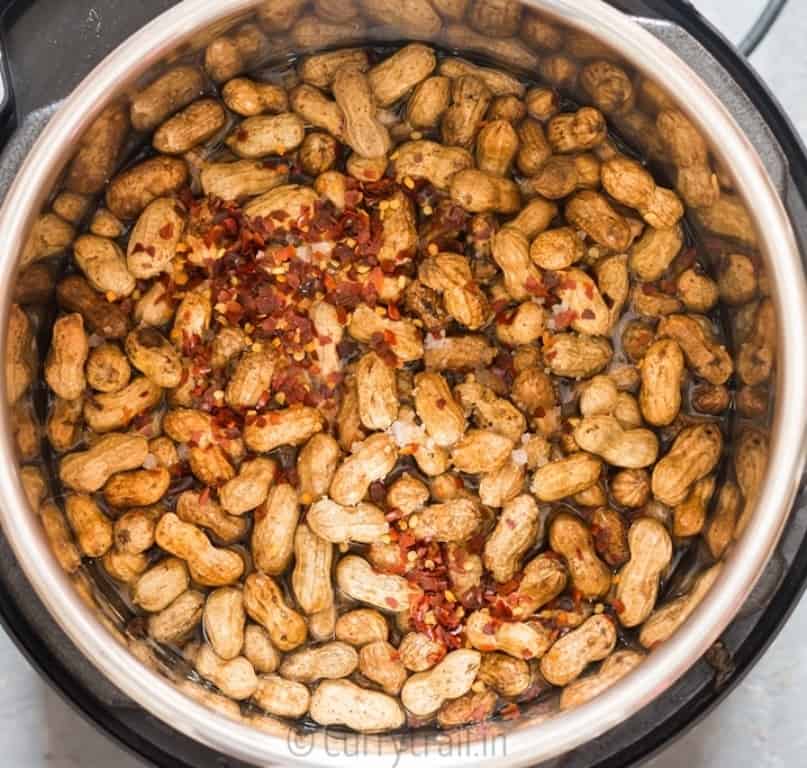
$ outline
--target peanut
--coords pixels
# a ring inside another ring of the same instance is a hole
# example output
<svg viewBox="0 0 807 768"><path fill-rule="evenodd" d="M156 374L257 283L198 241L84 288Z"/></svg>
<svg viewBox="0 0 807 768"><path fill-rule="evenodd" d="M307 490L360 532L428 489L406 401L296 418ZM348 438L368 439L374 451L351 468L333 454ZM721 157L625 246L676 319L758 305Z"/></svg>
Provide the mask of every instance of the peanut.
<svg viewBox="0 0 807 768"><path fill-rule="evenodd" d="M191 634L202 620L205 597L203 593L193 590L186 590L164 609L148 617L148 632L151 638L160 643L178 643Z"/></svg>
<svg viewBox="0 0 807 768"><path fill-rule="evenodd" d="M295 564L291 581L294 594L301 608L308 614L314 614L327 609L333 604L333 592L331 584L331 569L333 550L331 543L314 533L309 525L302 523L297 528L294 537Z"/></svg>
<svg viewBox="0 0 807 768"><path fill-rule="evenodd" d="M721 432L715 424L705 423L687 427L679 433L668 452L654 467L651 481L653 495L662 503L672 506L683 502L693 484L713 471L722 453L723 443Z"/></svg>
<svg viewBox="0 0 807 768"><path fill-rule="evenodd" d="M200 529L193 525L182 521L174 513L168 513L161 518L155 532L155 540L162 549L187 562L192 578L201 585L214 587L228 585L239 579L244 569L244 562L240 555L230 550L215 548Z"/></svg>
<svg viewBox="0 0 807 768"><path fill-rule="evenodd" d="M101 489L110 477L116 473L136 468L142 464L148 454L148 443L144 437L115 433L111 433L102 438L86 451L72 453L61 459L60 478L65 486L74 490L87 493L93 493Z"/></svg>
<svg viewBox="0 0 807 768"><path fill-rule="evenodd" d="M81 553L87 557L96 558L102 557L110 548L113 542L113 530L112 523L90 496L79 494L69 494L65 500L65 511L66 517L75 535Z"/></svg>
<svg viewBox="0 0 807 768"><path fill-rule="evenodd" d="M170 557L161 561L142 574L134 584L132 595L133 602L150 613L158 613L164 610L189 588L189 576L187 567L184 561L177 558Z"/></svg>
<svg viewBox="0 0 807 768"><path fill-rule="evenodd" d="M620 571L616 591L617 617L623 626L634 627L643 623L648 617L655 606L660 578L672 559L672 543L666 528L658 521L648 518L639 518L631 527L628 536L631 559Z"/></svg>
<svg viewBox="0 0 807 768"><path fill-rule="evenodd" d="M550 502L574 495L596 483L600 476L602 469L602 462L596 457L584 452L578 452L567 457L553 461L539 468L532 477L531 490L539 501Z"/></svg>
<svg viewBox="0 0 807 768"><path fill-rule="evenodd" d="M639 641L643 647L650 649L670 638L681 625L688 619L712 587L722 569L722 563L718 563L701 573L688 593L656 609L642 626L639 635Z"/></svg>
<svg viewBox="0 0 807 768"><path fill-rule="evenodd" d="M564 711L578 707L590 701L608 689L638 666L644 659L644 654L631 650L618 650L611 654L602 664L598 672L575 681L565 687L561 695L560 704L560 709Z"/></svg>
<svg viewBox="0 0 807 768"><path fill-rule="evenodd" d="M521 660L541 657L551 646L552 632L539 624L514 621L502 621L490 616L488 609L482 609L468 616L466 627L467 638L473 647L485 652L500 651Z"/></svg>
<svg viewBox="0 0 807 768"><path fill-rule="evenodd" d="M352 646L337 640L317 647L298 651L285 657L279 668L279 674L286 679L297 682L312 683L322 679L337 679L347 677L357 668L359 661L359 656Z"/></svg>
<svg viewBox="0 0 807 768"><path fill-rule="evenodd" d="M588 598L598 598L606 594L611 586L611 573L595 552L592 533L582 520L566 512L562 512L555 517L550 526L549 533L550 548L565 558L569 569L572 587Z"/></svg>
<svg viewBox="0 0 807 768"><path fill-rule="evenodd" d="M405 715L397 699L386 694L362 688L346 680L329 680L321 683L312 696L309 712L312 719L320 725L343 725L357 731L370 733L397 729L405 723Z"/></svg>
<svg viewBox="0 0 807 768"><path fill-rule="evenodd" d="M416 591L404 578L395 575L375 573L367 561L355 555L348 555L339 561L336 571L337 585L347 597L385 611L403 611L408 609L411 600Z"/></svg>
<svg viewBox="0 0 807 768"><path fill-rule="evenodd" d="M447 699L454 699L468 692L475 678L481 662L481 655L476 650L460 649L450 653L431 670L415 674L406 681L401 691L401 701L407 710L417 716L426 716L436 712Z"/></svg>
<svg viewBox="0 0 807 768"><path fill-rule="evenodd" d="M584 670L589 663L606 658L613 650L616 643L617 634L612 620L602 615L596 615L588 619L578 628L558 640L541 660L540 671L549 683L563 687L575 680Z"/></svg>
<svg viewBox="0 0 807 768"><path fill-rule="evenodd" d="M277 675L269 674L259 676L256 690L253 695L253 701L263 710L278 717L297 718L304 716L310 707L311 695L307 687L303 684L285 680Z"/></svg>
<svg viewBox="0 0 807 768"><path fill-rule="evenodd" d="M88 340L85 332L82 316L76 313L59 317L54 324L51 344L44 370L45 379L50 387L58 396L68 400L74 400L82 395L86 384L84 365L89 352Z"/></svg>

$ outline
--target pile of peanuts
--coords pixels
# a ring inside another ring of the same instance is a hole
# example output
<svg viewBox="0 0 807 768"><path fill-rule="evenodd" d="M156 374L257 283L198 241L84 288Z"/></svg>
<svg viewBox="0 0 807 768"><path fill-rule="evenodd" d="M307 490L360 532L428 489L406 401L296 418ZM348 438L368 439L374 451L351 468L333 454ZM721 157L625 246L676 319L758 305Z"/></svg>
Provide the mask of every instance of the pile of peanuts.
<svg viewBox="0 0 807 768"><path fill-rule="evenodd" d="M25 251L11 316L6 371L24 485L61 565L92 601L91 577L112 583L131 613L120 636L141 660L157 666L160 649L172 649L192 670L182 689L222 711L257 723L266 715L376 732L435 723L444 728L517 715L526 703L557 695L561 710L585 703L624 676L686 620L716 580L723 554L747 522L767 464L767 385L774 369L775 320L748 219L691 122L650 83L630 76L589 40L559 30L509 0L315 1L315 15L299 0L265 3L252 21L208 44L203 63L173 64L127 102L108 106L81 142L49 211L41 215ZM299 48L321 49L365 33L358 6L371 21L397 13L415 38L433 38L541 72L542 84L417 43L394 49L340 48L303 57L293 70L253 71L279 34ZM32 395L40 375L33 355L44 330L49 345L41 375L49 391L44 456L54 471L48 479ZM705 230L730 242L711 274L684 221L685 209ZM617 134L669 171L673 187L662 185ZM701 550L696 569L678 579L676 552L696 544ZM119 170L132 131L151 146ZM737 356L724 347L720 312L730 314ZM55 292L56 320L40 313ZM726 446L729 422L738 418L742 427Z"/></svg>

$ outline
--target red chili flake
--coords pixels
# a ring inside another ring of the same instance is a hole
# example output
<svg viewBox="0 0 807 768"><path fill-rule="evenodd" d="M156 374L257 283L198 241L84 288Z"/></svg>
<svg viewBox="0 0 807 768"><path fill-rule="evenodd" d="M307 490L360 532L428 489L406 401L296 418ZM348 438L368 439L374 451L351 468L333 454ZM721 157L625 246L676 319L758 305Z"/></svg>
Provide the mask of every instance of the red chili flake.
<svg viewBox="0 0 807 768"><path fill-rule="evenodd" d="M515 521L508 517L504 521L507 526L511 529L515 529L516 525Z"/></svg>
<svg viewBox="0 0 807 768"><path fill-rule="evenodd" d="M513 703L510 703L503 707L499 714L503 720L513 720L518 719L521 715L521 711L517 704Z"/></svg>
<svg viewBox="0 0 807 768"><path fill-rule="evenodd" d="M569 327L578 316L576 311L570 309L559 312L554 315L554 324L556 329L563 329Z"/></svg>
<svg viewBox="0 0 807 768"><path fill-rule="evenodd" d="M201 493L198 501L199 505L205 505L209 499L210 495L210 487L205 487Z"/></svg>
<svg viewBox="0 0 807 768"><path fill-rule="evenodd" d="M624 603L620 600L615 598L611 602L612 607L617 614L621 614L625 611L625 607Z"/></svg>
<svg viewBox="0 0 807 768"><path fill-rule="evenodd" d="M584 291L588 299L592 299L594 295L594 288L593 283L589 282L585 283Z"/></svg>
<svg viewBox="0 0 807 768"><path fill-rule="evenodd" d="M400 311L394 303L390 303L387 308L387 314L390 319L394 321L400 320L401 316Z"/></svg>
<svg viewBox="0 0 807 768"><path fill-rule="evenodd" d="M385 602L387 606L395 610L397 610L399 606L399 602L394 598L390 596L385 598Z"/></svg>
<svg viewBox="0 0 807 768"><path fill-rule="evenodd" d="M436 402L436 404L437 408L441 410L445 409L447 402L445 398L439 398Z"/></svg>
<svg viewBox="0 0 807 768"><path fill-rule="evenodd" d="M159 230L159 236L163 239L170 239L173 235L174 231L174 227L173 222L166 222Z"/></svg>
<svg viewBox="0 0 807 768"><path fill-rule="evenodd" d="M595 318L595 314L592 309L587 308L586 307L581 314L582 319L593 319Z"/></svg>
<svg viewBox="0 0 807 768"><path fill-rule="evenodd" d="M495 621L488 621L483 627L483 633L487 635L495 635L497 627Z"/></svg>

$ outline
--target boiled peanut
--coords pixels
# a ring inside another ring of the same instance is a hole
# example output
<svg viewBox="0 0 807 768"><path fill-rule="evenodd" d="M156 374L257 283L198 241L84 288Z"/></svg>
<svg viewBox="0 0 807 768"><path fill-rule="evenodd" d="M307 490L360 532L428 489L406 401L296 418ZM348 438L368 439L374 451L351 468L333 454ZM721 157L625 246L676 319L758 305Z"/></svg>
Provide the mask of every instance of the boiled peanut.
<svg viewBox="0 0 807 768"><path fill-rule="evenodd" d="M229 80L222 89L222 97L227 107L232 111L244 117L253 117L267 112L274 114L286 112L288 108L288 96L283 88L275 84L256 81L243 77L239 77Z"/></svg>
<svg viewBox="0 0 807 768"><path fill-rule="evenodd" d="M574 431L574 437L577 444L582 450L600 456L613 466L636 469L646 467L655 463L658 453L658 439L651 430L641 428L623 429L616 417L608 415L598 415L582 419Z"/></svg>
<svg viewBox="0 0 807 768"><path fill-rule="evenodd" d="M593 240L604 248L621 252L626 250L630 244L631 238L630 228L626 219L614 210L605 197L594 191L585 190L577 193L566 205L565 212L569 222L581 229Z"/></svg>
<svg viewBox="0 0 807 768"><path fill-rule="evenodd" d="M129 117L123 104L115 103L106 108L84 133L80 139L78 148L68 168L65 179L65 186L69 191L80 194L93 195L99 192L115 171L121 150L129 130Z"/></svg>
<svg viewBox="0 0 807 768"><path fill-rule="evenodd" d="M640 392L640 405L644 419L653 426L665 426L673 422L680 410L681 398L681 385L684 372L684 357L678 344L674 340L662 339L652 344L644 355L640 368L642 376L642 384Z"/></svg>
<svg viewBox="0 0 807 768"><path fill-rule="evenodd" d="M603 370L610 361L613 354L612 346L607 339L572 333L557 333L544 340L543 353L543 358L546 365L555 375L578 379L587 378Z"/></svg>
<svg viewBox="0 0 807 768"><path fill-rule="evenodd" d="M615 651L607 658L596 673L575 681L565 687L561 695L560 708L564 711L581 706L601 694L638 666L644 659L643 654L628 649Z"/></svg>
<svg viewBox="0 0 807 768"><path fill-rule="evenodd" d="M293 549L293 535L299 516L299 505L295 489L286 482L272 487L264 504L255 514L255 522L252 533L251 543L253 556L256 566L263 572L274 575L281 573L288 565Z"/></svg>
<svg viewBox="0 0 807 768"><path fill-rule="evenodd" d="M416 43L403 47L371 69L367 76L377 104L382 107L390 106L406 95L432 72L437 64L434 53L429 47Z"/></svg>
<svg viewBox="0 0 807 768"><path fill-rule="evenodd" d="M85 367L85 373L88 385L96 390L106 393L120 392L130 381L131 369L126 357L117 345L110 343L104 343L90 350Z"/></svg>
<svg viewBox="0 0 807 768"><path fill-rule="evenodd" d="M278 675L270 674L264 674L259 677L257 687L252 697L253 701L262 709L270 714L280 717L299 718L306 714L310 705L311 695L307 687L301 683L285 680Z"/></svg>
<svg viewBox="0 0 807 768"><path fill-rule="evenodd" d="M415 591L404 578L394 575L376 573L367 561L355 555L348 555L339 561L336 571L337 584L344 594L350 598L388 612L407 610Z"/></svg>
<svg viewBox="0 0 807 768"><path fill-rule="evenodd" d="M257 678L251 664L243 657L237 656L231 660L227 661L218 656L209 644L203 644L195 660L196 671L203 677L211 681L228 697L237 700L249 698L255 691L257 687Z"/></svg>
<svg viewBox="0 0 807 768"><path fill-rule="evenodd" d="M350 64L362 68L365 72L368 68L367 53L362 49L343 49L320 53L305 58L299 67L299 75L303 81L319 88L330 88L336 73L343 65Z"/></svg>
<svg viewBox="0 0 807 768"><path fill-rule="evenodd" d="M235 516L226 514L218 503L211 498L205 493L199 493L195 491L186 491L177 498L176 513L181 521L207 529L223 544L231 544L243 538L248 528L248 521Z"/></svg>
<svg viewBox="0 0 807 768"><path fill-rule="evenodd" d="M106 205L111 212L121 219L134 219L145 209L147 205L157 198L170 195L179 190L187 182L188 172L186 162L178 158L158 156L143 161L120 174L111 181L106 191Z"/></svg>
<svg viewBox="0 0 807 768"><path fill-rule="evenodd" d="M692 487L687 497L673 509L673 532L676 537L683 538L701 533L705 524L709 503L714 492L715 484L715 476L708 476L696 482Z"/></svg>
<svg viewBox="0 0 807 768"><path fill-rule="evenodd" d="M721 432L716 424L706 423L687 427L679 433L668 452L654 467L652 475L652 491L654 496L663 503L673 506L682 502L686 497L693 484L713 471L722 453L723 443Z"/></svg>
<svg viewBox="0 0 807 768"><path fill-rule="evenodd" d="M345 125L345 141L358 155L371 158L385 155L390 149L391 143L388 131L376 117L376 106L369 78L359 68L346 64L336 72L332 88L337 105L343 110Z"/></svg>
<svg viewBox="0 0 807 768"><path fill-rule="evenodd" d="M401 701L407 710L417 716L425 716L436 712L447 699L453 699L463 695L469 690L475 678L481 662L481 656L476 650L460 649L450 653L430 671L417 673L408 679L401 690Z"/></svg>
<svg viewBox="0 0 807 768"><path fill-rule="evenodd" d="M76 262L94 289L106 295L107 299L116 300L130 295L135 287L135 279L129 271L122 251L114 241L92 235L82 235L73 244L73 254Z"/></svg>
<svg viewBox="0 0 807 768"><path fill-rule="evenodd" d="M44 371L45 379L50 387L58 396L68 400L74 400L82 395L86 384L84 365L89 352L89 347L82 316L76 313L59 317L54 324L51 344Z"/></svg>
<svg viewBox="0 0 807 768"><path fill-rule="evenodd" d="M598 598L606 594L611 585L611 574L609 570L596 554L591 532L582 520L568 513L563 512L556 516L550 525L549 534L550 548L565 558L569 569L572 586L588 598Z"/></svg>
<svg viewBox="0 0 807 768"><path fill-rule="evenodd" d="M158 613L164 610L189 588L189 576L187 567L184 561L173 557L168 557L146 571L138 578L133 587L132 598L135 603L145 610L151 613Z"/></svg>
<svg viewBox="0 0 807 768"><path fill-rule="evenodd" d="M325 497L312 504L307 513L306 520L315 534L329 542L340 544L351 542L371 543L387 533L389 528L382 510L372 504L361 502L355 507L343 506Z"/></svg>
<svg viewBox="0 0 807 768"><path fill-rule="evenodd" d="M727 481L721 488L718 494L716 507L704 533L704 538L711 554L715 559L719 559L723 556L734 537L735 530L741 507L741 497L739 489L736 483Z"/></svg>
<svg viewBox="0 0 807 768"><path fill-rule="evenodd" d="M162 643L178 643L189 635L202 620L205 597L203 593L193 590L186 590L164 609L148 617L148 633L156 641Z"/></svg>
<svg viewBox="0 0 807 768"><path fill-rule="evenodd" d="M565 686L577 678L589 663L607 658L614 648L617 636L613 621L604 615L596 615L588 619L578 628L573 630L555 643L541 661L540 670L547 681L554 685Z"/></svg>
<svg viewBox="0 0 807 768"><path fill-rule="evenodd" d="M627 564L620 570L616 591L615 601L617 617L623 626L632 627L642 624L652 612L656 602L660 577L671 561L672 555L672 543L666 528L657 521L649 518L641 518L632 524L628 536L631 558Z"/></svg>
<svg viewBox="0 0 807 768"><path fill-rule="evenodd" d="M517 212L520 206L520 195L518 187L513 181L479 170L468 169L459 171L453 174L450 183L450 194L452 199L468 211L474 213L494 212L504 214L513 214Z"/></svg>
<svg viewBox="0 0 807 768"><path fill-rule="evenodd" d="M297 528L294 537L295 566L292 575L292 587L297 601L306 613L311 614L326 610L333 604L333 591L331 585L331 569L333 550L331 543L315 534L308 524L302 523Z"/></svg>
<svg viewBox="0 0 807 768"><path fill-rule="evenodd" d="M65 499L65 514L75 535L80 550L83 555L94 558L102 557L110 548L113 542L113 529L110 521L91 497L81 494L70 494Z"/></svg>
<svg viewBox="0 0 807 768"><path fill-rule="evenodd" d="M322 430L322 417L315 409L303 406L276 410L255 418L247 423L244 432L244 441L249 448L257 452L268 452L282 445L298 445L304 443L311 437Z"/></svg>
<svg viewBox="0 0 807 768"><path fill-rule="evenodd" d="M162 549L186 561L193 579L197 582L206 586L225 586L238 580L244 569L244 562L240 555L229 550L215 548L200 529L191 524L183 522L174 513L168 513L161 518L155 532L155 540Z"/></svg>
<svg viewBox="0 0 807 768"><path fill-rule="evenodd" d="M538 532L538 519L539 513L537 505L531 496L524 494L509 502L504 506L494 530L485 543L484 556L485 567L492 573L497 582L508 582L520 569L521 559L534 543Z"/></svg>
<svg viewBox="0 0 807 768"><path fill-rule="evenodd" d="M295 149L302 143L304 136L304 124L300 117L292 113L285 113L266 117L261 115L245 119L234 133L229 136L226 143L235 154L242 158L254 160L271 155L284 155Z"/></svg>
<svg viewBox="0 0 807 768"><path fill-rule="evenodd" d="M162 466L152 469L142 469L114 474L104 485L103 492L107 504L116 507L145 506L156 503L165 495L171 480L170 472Z"/></svg>
<svg viewBox="0 0 807 768"><path fill-rule="evenodd" d="M254 573L248 576L244 584L244 605L247 615L267 630L275 647L281 651L289 651L301 645L306 640L307 630L305 619L287 605L281 589L271 577L260 573Z"/></svg>
<svg viewBox="0 0 807 768"><path fill-rule="evenodd" d="M405 723L405 716L398 700L386 694L362 688L346 680L326 680L318 686L312 697L309 712L312 719L320 725L342 725L360 732L375 732L398 729Z"/></svg>
<svg viewBox="0 0 807 768"><path fill-rule="evenodd" d="M392 153L391 158L393 162L396 179L403 181L406 177L427 179L439 189L447 191L454 175L473 166L473 158L468 151L459 147L449 147L427 140L405 142Z"/></svg>
<svg viewBox="0 0 807 768"><path fill-rule="evenodd" d="M280 168L267 167L261 162L244 160L234 162L212 163L205 164L201 171L200 180L203 192L207 195L225 200L240 200L262 195L288 182L288 171Z"/></svg>
<svg viewBox="0 0 807 768"><path fill-rule="evenodd" d="M670 638L681 625L688 619L712 587L722 569L722 563L718 563L700 574L689 592L659 608L654 611L640 629L639 640L643 647L650 649Z"/></svg>
<svg viewBox="0 0 807 768"><path fill-rule="evenodd" d="M487 609L483 609L472 614L467 618L466 629L467 638L473 647L485 652L499 651L523 660L540 657L551 647L552 633L541 625L515 621L504 621L491 617Z"/></svg>
<svg viewBox="0 0 807 768"><path fill-rule="evenodd" d="M141 436L112 433L103 437L86 451L73 453L62 458L60 468L60 479L68 488L87 493L93 493L99 490L113 474L138 467L144 462L148 454L148 442Z"/></svg>
<svg viewBox="0 0 807 768"><path fill-rule="evenodd" d="M553 461L538 469L533 476L531 491L539 501L556 501L584 490L597 482L602 470L602 462L594 456L583 452L578 452L567 457Z"/></svg>
<svg viewBox="0 0 807 768"><path fill-rule="evenodd" d="M220 83L228 80L260 63L269 54L269 43L267 38L260 28L253 24L244 24L232 31L213 40L205 50L204 63L206 71L215 82Z"/></svg>
<svg viewBox="0 0 807 768"><path fill-rule="evenodd" d="M280 664L279 654L272 644L268 632L262 627L255 624L249 624L245 627L244 634L243 655L253 666L257 673L266 674L274 672ZM262 682L259 678L259 690Z"/></svg>
<svg viewBox="0 0 807 768"><path fill-rule="evenodd" d="M357 668L359 660L357 652L348 644L339 641L335 641L313 648L305 649L286 656L280 666L279 674L286 679L306 683L311 683L323 679L337 679L347 677Z"/></svg>
<svg viewBox="0 0 807 768"><path fill-rule="evenodd" d="M500 652L483 652L477 679L501 695L508 697L519 696L528 688L532 681L532 676L529 664L523 659L516 658Z"/></svg>
<svg viewBox="0 0 807 768"><path fill-rule="evenodd" d="M153 547L156 523L165 511L160 505L142 508L135 508L127 512L115 521L113 530L114 544L119 551L130 554L140 554Z"/></svg>
<svg viewBox="0 0 807 768"><path fill-rule="evenodd" d="M339 446L335 439L326 433L319 433L312 436L299 452L296 466L298 478L299 495L301 503L309 504L319 499L327 493L341 456Z"/></svg>
<svg viewBox="0 0 807 768"><path fill-rule="evenodd" d="M550 602L565 589L568 579L568 572L562 561L551 553L545 553L535 557L524 566L522 577L518 588L514 594L515 598L512 602L513 619L524 620L543 606Z"/></svg>
<svg viewBox="0 0 807 768"><path fill-rule="evenodd" d="M355 446L351 453L336 470L330 488L330 496L334 501L345 506L352 506L359 503L366 495L370 485L374 482L382 479L391 471L397 459L398 450L391 438L384 434L375 434Z"/></svg>
<svg viewBox="0 0 807 768"><path fill-rule="evenodd" d="M375 640L365 645L359 650L358 670L369 680L381 686L384 691L391 695L398 695L407 677L407 672L403 664L400 660L396 648L384 640Z"/></svg>

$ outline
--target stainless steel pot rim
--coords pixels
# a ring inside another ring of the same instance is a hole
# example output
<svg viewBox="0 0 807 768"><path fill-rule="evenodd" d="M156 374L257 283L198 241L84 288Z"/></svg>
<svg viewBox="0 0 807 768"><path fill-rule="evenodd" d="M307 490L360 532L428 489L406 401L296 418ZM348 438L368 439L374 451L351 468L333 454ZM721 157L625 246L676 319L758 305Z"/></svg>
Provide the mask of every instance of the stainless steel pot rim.
<svg viewBox="0 0 807 768"><path fill-rule="evenodd" d="M802 385L807 378L807 294L799 253L786 213L757 155L731 117L703 82L663 44L601 0L521 0L605 41L673 94L687 93L693 119L704 129L724 166L731 171L748 207L763 224L761 235L779 320L778 331L779 356L777 378L777 410L772 434L771 455L776 471L767 474L756 513L710 594L673 639L654 651L645 663L606 693L583 707L539 723L518 725L491 755L464 742L462 748L450 749L420 744L411 752L400 750L411 742L380 738L349 756L358 765L413 766L427 754L432 763L447 767L477 762L493 765L530 765L565 752L619 724L671 686L716 640L745 601L778 541L794 497L804 462L804 439L807 411ZM67 635L110 681L133 700L172 727L222 753L257 764L298 762L313 766L342 765L346 755L321 735L303 745L242 725L193 701L156 673L139 663L110 635L80 598L53 558L37 519L29 513L15 463L8 412L0 415L6 460L0 467L1 521L6 535L30 583ZM59 149L65 158L102 106L104 97L140 75L197 30L255 7L257 0L185 0L143 28L108 56L64 103L27 158L0 211L0 226L6 245L0 264L3 293L0 297L0 314L7 322L16 256L22 250L26 231L60 172Z"/></svg>

